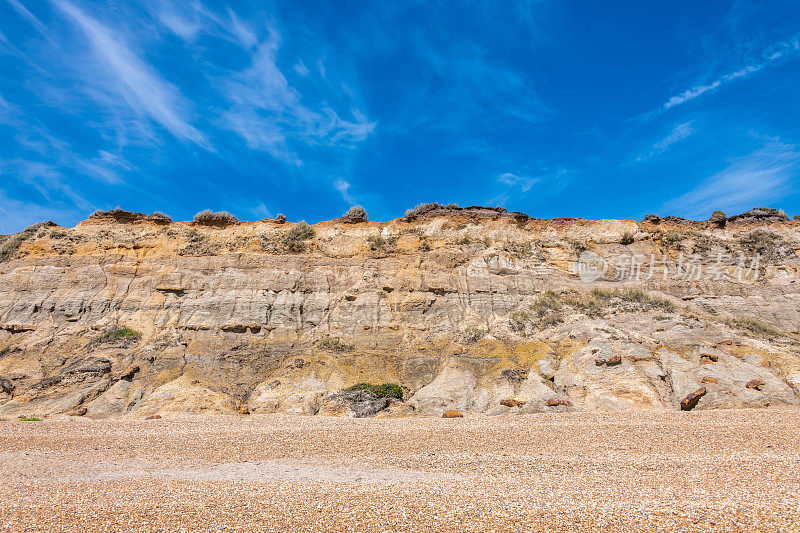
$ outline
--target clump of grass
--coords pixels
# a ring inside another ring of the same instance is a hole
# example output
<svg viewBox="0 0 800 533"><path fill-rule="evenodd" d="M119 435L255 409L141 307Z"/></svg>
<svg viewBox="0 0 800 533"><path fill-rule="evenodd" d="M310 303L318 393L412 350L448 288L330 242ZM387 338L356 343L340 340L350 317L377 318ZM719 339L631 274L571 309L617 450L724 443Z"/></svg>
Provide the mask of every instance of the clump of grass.
<svg viewBox="0 0 800 533"><path fill-rule="evenodd" d="M420 243L419 247L420 251L425 252L431 251L431 247L428 241L426 236L422 236L420 239Z"/></svg>
<svg viewBox="0 0 800 533"><path fill-rule="evenodd" d="M141 333L130 328L126 327L116 328L110 331L103 336L102 339L105 342L111 342L116 340L127 339L137 339L141 337Z"/></svg>
<svg viewBox="0 0 800 533"><path fill-rule="evenodd" d="M727 323L731 326L745 331L755 336L771 338L782 336L783 332L772 326L749 316L742 316L727 320Z"/></svg>
<svg viewBox="0 0 800 533"><path fill-rule="evenodd" d="M326 334L325 337L319 341L319 346L325 349L336 352L343 352L352 350L353 346L345 343L338 337L331 336Z"/></svg>
<svg viewBox="0 0 800 533"><path fill-rule="evenodd" d="M583 252L590 250L590 245L584 241L572 240L570 243L574 253L576 257L580 257Z"/></svg>
<svg viewBox="0 0 800 533"><path fill-rule="evenodd" d="M634 243L635 239L633 233L627 231L625 232L624 232L620 239L620 243L623 245L629 245Z"/></svg>
<svg viewBox="0 0 800 533"><path fill-rule="evenodd" d="M756 230L739 240L739 247L746 253L750 255L759 255L765 262L772 263L778 262L790 254L790 248L788 244L780 235L768 231L760 230Z"/></svg>
<svg viewBox="0 0 800 533"><path fill-rule="evenodd" d="M686 237L684 233L675 231L664 234L661 239L662 243L668 248L673 248L680 249L682 241L684 241Z"/></svg>
<svg viewBox="0 0 800 533"><path fill-rule="evenodd" d="M205 210L198 213L194 216L193 222L198 225L215 226L226 226L238 223L238 219L230 213L226 211L214 212L210 210Z"/></svg>
<svg viewBox="0 0 800 533"><path fill-rule="evenodd" d="M554 291L549 290L541 295L525 309L518 309L509 315L511 326L515 331L524 332L529 324L539 328L551 327L562 322L569 308L580 313L592 318L603 317L607 308L614 306L622 307L622 311L643 311L655 309L671 312L676 310L675 305L668 299L648 293L639 289L622 289L610 290L595 288L587 294L570 294L562 295Z"/></svg>
<svg viewBox="0 0 800 533"><path fill-rule="evenodd" d="M306 250L306 245L305 241L314 237L314 230L305 221L301 221L293 226L288 230L286 232L283 239L283 243L288 251L298 253Z"/></svg>
<svg viewBox="0 0 800 533"><path fill-rule="evenodd" d="M387 383L378 385L374 385L370 383L359 383L344 390L347 391L368 391L375 395L378 398L395 398L401 400L403 399L403 390L400 385L393 383Z"/></svg>
<svg viewBox="0 0 800 533"><path fill-rule="evenodd" d="M588 296L576 295L568 295L564 296L563 300L566 305L587 316L592 318L603 317L606 305L606 301L590 293Z"/></svg>
<svg viewBox="0 0 800 533"><path fill-rule="evenodd" d="M42 421L42 419L37 417L21 416L17 419L22 422L37 422Z"/></svg>
<svg viewBox="0 0 800 533"><path fill-rule="evenodd" d="M561 313L563 306L560 295L556 291L548 290L539 297L525 309L515 311L510 314L512 329L519 331L524 331L527 324L532 324L536 327L541 329L556 325L563 321L563 317Z"/></svg>
<svg viewBox="0 0 800 533"><path fill-rule="evenodd" d="M471 237L467 234L465 234L457 239L454 244L461 246L468 245L472 243L472 241Z"/></svg>
<svg viewBox="0 0 800 533"><path fill-rule="evenodd" d="M675 311L675 306L673 302L666 298L651 294L639 289L603 290L605 289L595 288L590 293L590 297L607 302L614 300L636 304L641 307L649 309L661 309L667 311Z"/></svg>
<svg viewBox="0 0 800 533"><path fill-rule="evenodd" d="M477 342L483 338L486 334L488 332L484 329L472 326L467 328L463 333L463 337L465 341L472 342Z"/></svg>
<svg viewBox="0 0 800 533"><path fill-rule="evenodd" d="M380 235L370 235L367 240L369 246L372 251L382 251L386 252L391 251L394 247L397 241L397 237L391 237L385 238Z"/></svg>
<svg viewBox="0 0 800 533"><path fill-rule="evenodd" d="M6 238L0 245L0 261L11 259L17 252L23 243L27 240L35 236L39 229L54 226L54 222L47 222L37 223L27 227L21 232L6 237Z"/></svg>
<svg viewBox="0 0 800 533"><path fill-rule="evenodd" d="M178 255L199 256L206 256L215 255L219 250L219 244L212 242L204 235L192 229L187 234L188 245L178 251Z"/></svg>

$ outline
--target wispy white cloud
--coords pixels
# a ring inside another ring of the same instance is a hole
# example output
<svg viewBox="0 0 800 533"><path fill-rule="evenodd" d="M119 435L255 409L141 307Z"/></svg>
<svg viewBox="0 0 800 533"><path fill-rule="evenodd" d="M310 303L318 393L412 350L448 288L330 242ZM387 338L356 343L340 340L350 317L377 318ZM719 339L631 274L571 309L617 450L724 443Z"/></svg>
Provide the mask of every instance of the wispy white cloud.
<svg viewBox="0 0 800 533"><path fill-rule="evenodd" d="M48 205L63 205L65 200L77 208L85 211L91 208L91 203L73 189L67 178L60 169L53 165L41 162L18 158L4 161L0 165L0 176L5 177L4 181L17 180L33 188Z"/></svg>
<svg viewBox="0 0 800 533"><path fill-rule="evenodd" d="M497 176L497 181L511 187L517 187L524 193L528 192L534 184L540 181L540 178L534 178L525 176L521 176L510 172L506 172Z"/></svg>
<svg viewBox="0 0 800 533"><path fill-rule="evenodd" d="M258 44L258 38L251 28L239 18L233 10L229 7L227 10L231 23L230 27L242 45L247 48L252 48Z"/></svg>
<svg viewBox="0 0 800 533"><path fill-rule="evenodd" d="M692 120L676 125L668 135L659 141L653 144L651 149L645 153L641 154L636 157L637 162L647 161L655 156L664 152L672 145L694 134L695 131L692 125Z"/></svg>
<svg viewBox="0 0 800 533"><path fill-rule="evenodd" d="M358 202L356 200L351 194L350 196L349 191L351 184L344 179L338 178L333 184L335 189L340 193L344 201L349 204L354 205Z"/></svg>
<svg viewBox="0 0 800 533"><path fill-rule="evenodd" d="M310 72L302 60L300 60L293 66L293 69L299 76L303 77L307 76Z"/></svg>
<svg viewBox="0 0 800 533"><path fill-rule="evenodd" d="M792 185L796 182L800 165L800 153L796 145L785 144L776 139L770 139L762 147L746 156L736 159L725 169L707 178L694 189L663 204L662 209L664 213L696 218L704 218L710 215L712 210L717 209L732 212L741 212L763 204L779 200L792 190Z"/></svg>
<svg viewBox="0 0 800 533"><path fill-rule="evenodd" d="M495 182L500 185L501 192L490 198L487 205L497 205L504 206L509 201L522 199L528 196L532 189L536 188L537 192L542 195L549 195L562 189L567 184L567 170L562 168L549 169L545 168L533 175L516 172L506 172L499 174L495 177Z"/></svg>
<svg viewBox="0 0 800 533"><path fill-rule="evenodd" d="M19 15L26 19L35 29L45 37L49 38L49 33L45 25L23 5L17 0L7 0L7 1Z"/></svg>
<svg viewBox="0 0 800 533"><path fill-rule="evenodd" d="M765 59L760 63L746 66L737 70L724 75L716 79L709 83L697 85L669 98L663 105L663 109L667 110L692 100L706 93L717 89L725 84L735 80L745 78L761 70L775 62L796 53L800 48L800 41L795 39L790 41L779 43L775 46L771 47L769 52L765 53Z"/></svg>
<svg viewBox="0 0 800 533"><path fill-rule="evenodd" d="M223 116L223 123L244 139L249 147L266 151L275 157L299 165L301 161L289 146L290 141L300 141L307 145L314 144L349 146L364 139L375 129L376 123L370 121L357 109L350 110L353 120L345 119L329 105L322 105L317 111L303 103L302 95L297 89L291 86L277 64L277 54L280 44L280 36L276 30L271 29L268 38L259 44L252 56L250 66L242 71L232 73L220 81L231 104Z"/></svg>
<svg viewBox="0 0 800 533"><path fill-rule="evenodd" d="M207 149L211 148L204 136L184 118L185 110L189 104L174 86L160 77L158 73L126 46L119 35L113 33L105 26L66 0L50 0L75 23L88 39L101 62L116 79L123 98L131 108L162 126L178 139L193 142Z"/></svg>

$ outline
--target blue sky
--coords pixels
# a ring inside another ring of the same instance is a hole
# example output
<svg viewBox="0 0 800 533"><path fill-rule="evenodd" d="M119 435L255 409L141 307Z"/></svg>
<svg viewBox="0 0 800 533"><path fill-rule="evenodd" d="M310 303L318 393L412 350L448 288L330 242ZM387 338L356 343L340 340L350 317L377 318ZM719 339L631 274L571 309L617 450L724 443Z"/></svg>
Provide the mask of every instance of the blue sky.
<svg viewBox="0 0 800 533"><path fill-rule="evenodd" d="M338 216L353 204L362 204L374 220L387 220L422 202L499 205L538 217L641 218L648 212L706 219L715 208L734 213L762 205L784 208L791 216L800 212L800 1L773 1L461 2L288 1L217 2L210 0L144 0L140 2L63 0L0 0L0 233L8 233L45 218L70 226L98 209L160 210L184 221L201 209L227 210L248 221L283 213L291 220L320 221Z"/></svg>

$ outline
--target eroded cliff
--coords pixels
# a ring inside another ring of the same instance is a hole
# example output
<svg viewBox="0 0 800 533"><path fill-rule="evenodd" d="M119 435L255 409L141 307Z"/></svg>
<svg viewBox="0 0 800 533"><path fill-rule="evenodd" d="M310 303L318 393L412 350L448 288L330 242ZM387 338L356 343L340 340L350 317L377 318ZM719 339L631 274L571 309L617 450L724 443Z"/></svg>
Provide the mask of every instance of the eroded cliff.
<svg viewBox="0 0 800 533"><path fill-rule="evenodd" d="M203 225L117 212L97 215L69 229L46 223L6 239L0 264L0 417L77 413L93 417L229 412L396 416L406 414L439 415L447 409L490 414L572 409L667 409L716 408L799 404L800 384L798 257L800 223L771 217L740 217L725 224L650 217L644 221L541 220L485 208L439 209L386 223L333 221L307 227L278 220ZM401 384L404 403L339 392L359 382Z"/></svg>

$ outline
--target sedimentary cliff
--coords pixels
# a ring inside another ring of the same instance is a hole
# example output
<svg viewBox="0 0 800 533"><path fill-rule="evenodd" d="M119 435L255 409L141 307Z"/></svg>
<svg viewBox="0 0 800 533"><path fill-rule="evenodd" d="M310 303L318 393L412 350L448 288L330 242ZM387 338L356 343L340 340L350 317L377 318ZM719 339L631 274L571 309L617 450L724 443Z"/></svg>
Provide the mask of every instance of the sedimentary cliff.
<svg viewBox="0 0 800 533"><path fill-rule="evenodd" d="M177 223L166 218L115 211L97 214L71 229L45 223L0 242L0 417L78 414L91 417L160 415L215 412L323 414L357 416L439 415L447 409L490 414L575 409L696 409L799 404L800 398L799 222L761 212L711 223L652 217L641 221L563 219L542 220L494 209L437 207L385 223L339 220L307 226L280 221ZM403 389L403 402L348 388L358 383L398 383Z"/></svg>

